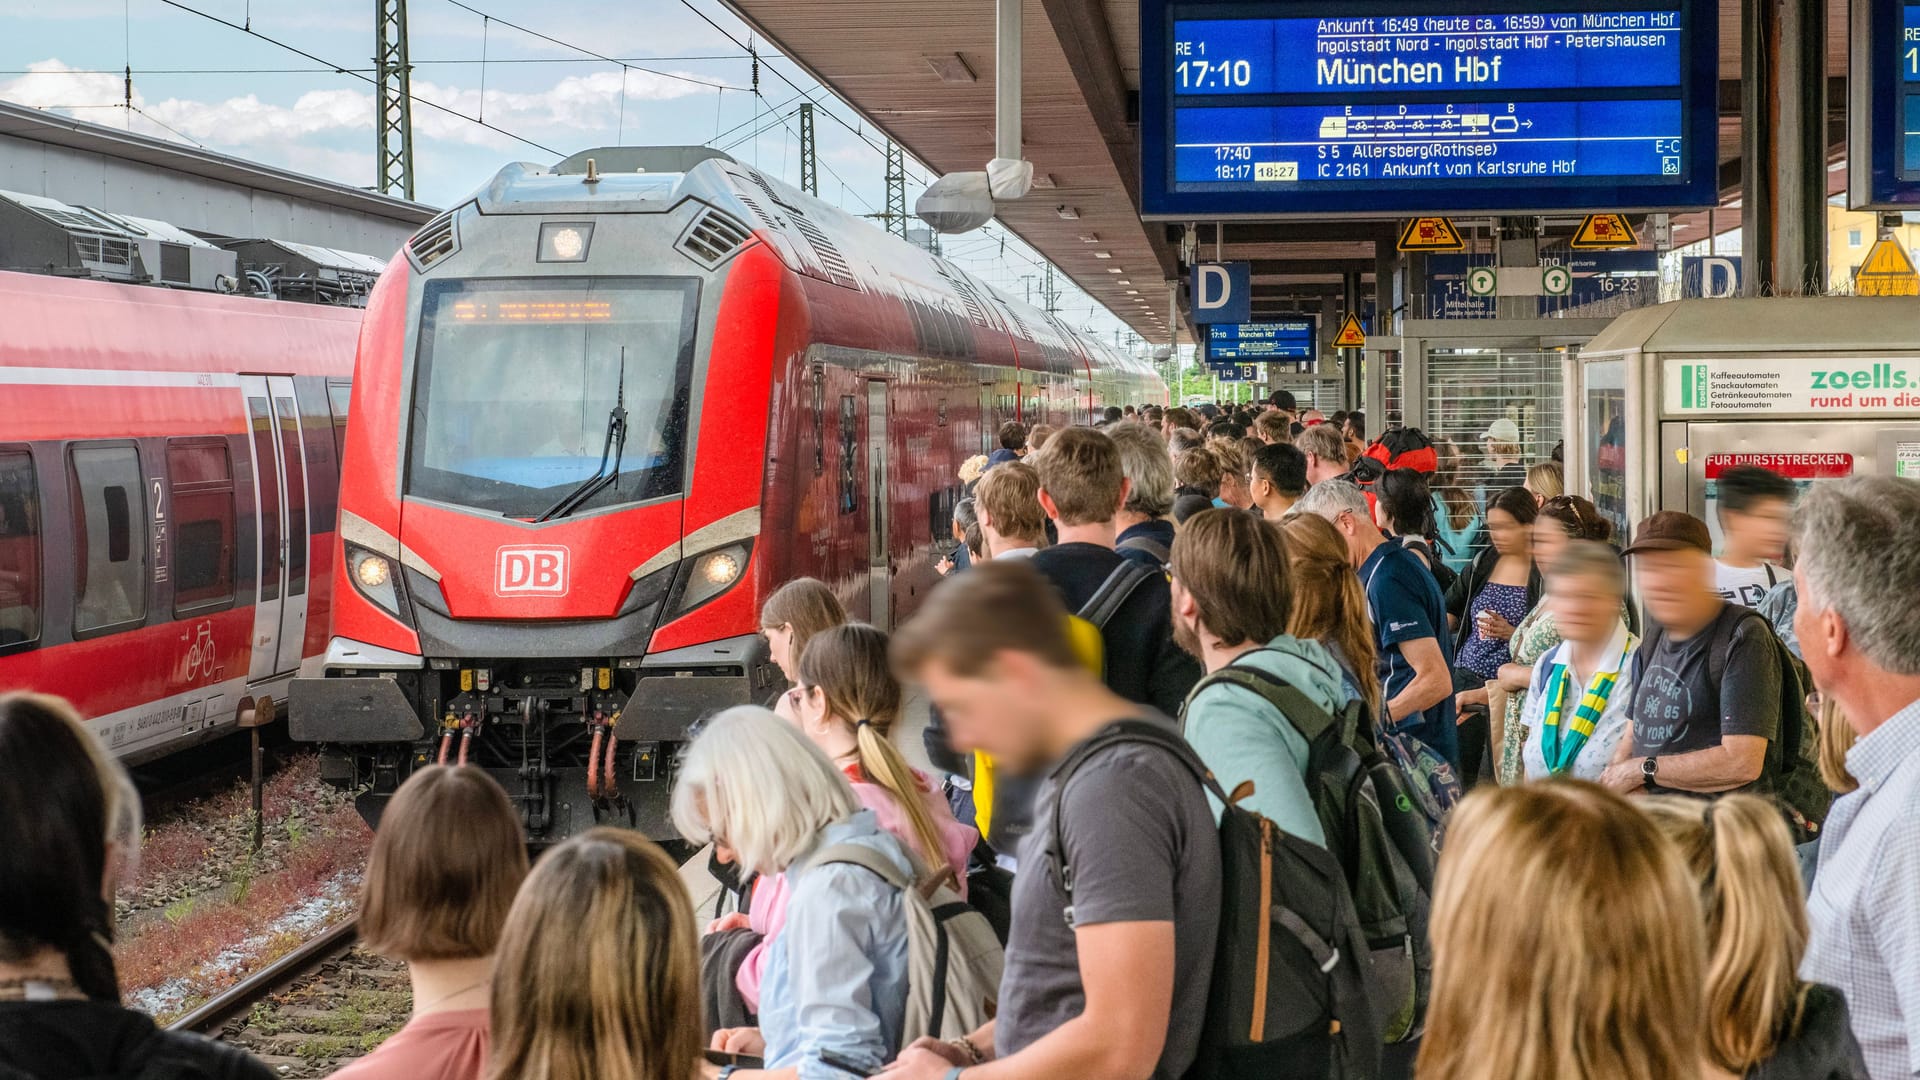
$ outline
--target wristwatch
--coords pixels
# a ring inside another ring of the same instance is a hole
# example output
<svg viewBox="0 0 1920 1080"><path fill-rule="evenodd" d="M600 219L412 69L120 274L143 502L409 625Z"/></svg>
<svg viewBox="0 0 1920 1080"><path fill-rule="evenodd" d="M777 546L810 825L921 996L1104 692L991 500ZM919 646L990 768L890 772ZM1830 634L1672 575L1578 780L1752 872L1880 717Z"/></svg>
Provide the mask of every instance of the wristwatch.
<svg viewBox="0 0 1920 1080"><path fill-rule="evenodd" d="M1657 771L1657 757L1650 755L1643 759L1642 770L1644 783L1650 788L1655 785Z"/></svg>

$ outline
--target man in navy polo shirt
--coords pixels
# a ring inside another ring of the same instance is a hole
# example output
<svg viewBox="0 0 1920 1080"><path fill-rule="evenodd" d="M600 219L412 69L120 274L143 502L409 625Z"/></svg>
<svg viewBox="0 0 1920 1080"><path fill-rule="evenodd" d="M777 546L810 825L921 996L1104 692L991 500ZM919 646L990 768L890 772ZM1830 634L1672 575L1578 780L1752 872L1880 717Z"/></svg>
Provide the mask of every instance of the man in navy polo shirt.
<svg viewBox="0 0 1920 1080"><path fill-rule="evenodd" d="M1365 495L1350 481L1335 478L1313 484L1294 511L1315 513L1332 523L1342 535L1365 588L1378 646L1378 671L1386 691L1383 724L1417 738L1459 768L1450 647L1443 597L1431 572L1404 546L1388 542L1372 520Z"/></svg>

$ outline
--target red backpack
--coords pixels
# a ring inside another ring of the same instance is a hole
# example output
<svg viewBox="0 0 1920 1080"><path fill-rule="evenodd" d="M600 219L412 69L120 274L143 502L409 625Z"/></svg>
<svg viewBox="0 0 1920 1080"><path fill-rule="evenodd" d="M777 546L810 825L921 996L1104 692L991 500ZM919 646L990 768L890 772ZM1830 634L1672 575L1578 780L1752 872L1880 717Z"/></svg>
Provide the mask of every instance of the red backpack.
<svg viewBox="0 0 1920 1080"><path fill-rule="evenodd" d="M1410 468L1423 473L1432 474L1437 470L1437 453L1431 440L1418 428L1403 427L1386 430L1366 451L1364 455L1379 462L1387 468Z"/></svg>

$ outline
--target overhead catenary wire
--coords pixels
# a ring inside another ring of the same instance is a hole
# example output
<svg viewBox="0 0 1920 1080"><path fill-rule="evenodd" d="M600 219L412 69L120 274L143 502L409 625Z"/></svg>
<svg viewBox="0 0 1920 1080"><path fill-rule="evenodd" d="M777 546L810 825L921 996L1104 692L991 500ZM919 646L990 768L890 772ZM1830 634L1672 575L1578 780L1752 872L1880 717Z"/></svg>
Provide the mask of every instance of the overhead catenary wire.
<svg viewBox="0 0 1920 1080"><path fill-rule="evenodd" d="M612 57L500 17L481 10L459 0L445 0L453 6L547 42L582 54L599 61L646 72L662 77L724 90L741 91L745 88L695 77L656 69Z"/></svg>
<svg viewBox="0 0 1920 1080"><path fill-rule="evenodd" d="M241 32L316 63L327 64L325 59L297 47L213 14L197 9L177 0L158 0L163 4ZM560 151L506 129L417 95L412 95L412 100L424 106L495 132L559 158L566 156ZM375 79L368 75L336 65L330 65L338 73L358 78L371 85L377 85Z"/></svg>
<svg viewBox="0 0 1920 1080"><path fill-rule="evenodd" d="M142 109L129 103L128 109L200 149L207 151L208 147Z"/></svg>
<svg viewBox="0 0 1920 1080"><path fill-rule="evenodd" d="M142 76L218 76L276 74L324 74L373 73L375 68L326 65L309 67L199 68L142 68ZM546 57L488 58L483 56L479 61L469 58L409 59L410 66L471 66L477 62L495 65L546 65L595 64L607 62L594 57ZM701 54L611 58L612 62L643 70L642 63L745 61L747 56L731 54ZM60 68L0 69L0 75L12 76L99 75L119 75L120 69ZM717 88L739 91L744 88L724 85Z"/></svg>
<svg viewBox="0 0 1920 1080"><path fill-rule="evenodd" d="M749 44L742 42L729 31L703 12L689 0L679 0L683 5L736 46L751 53L755 59L756 89L757 93L758 55ZM819 111L853 134L877 153L885 154L884 148L872 140L859 128L849 123L832 110L824 107ZM766 69L793 89L805 95L806 90L772 65L767 63ZM909 177L920 183L928 183L924 176Z"/></svg>
<svg viewBox="0 0 1920 1080"><path fill-rule="evenodd" d="M783 105L802 97L814 102L822 113L876 153L884 156L885 149L865 132L862 126L851 122L818 100L824 89L808 90L771 64L762 64L758 49L745 43L698 8L689 0L681 0L682 4L743 52L745 56L732 56L703 54L676 57L618 58L581 47L483 11L459 0L447 1L489 21L498 21L519 31L582 54L582 59L566 58L491 59L483 56L482 63L583 63L602 62L713 88L723 100L725 91L754 92L757 102L761 97L757 85L751 89L662 71L632 61L646 58L654 63L678 61L748 59L753 63L755 82L762 66L797 93ZM186 75L215 74L331 73L350 76L372 85L376 83L369 70L341 65L251 28L250 24L239 24L177 0L159 0L163 4L248 35L320 66L312 69L235 68L231 69L194 68L164 69L141 73ZM564 155L561 151L508 129L486 122L482 116L471 115L415 94L413 100L432 110L497 133L522 144L559 157ZM1002 249L998 256L1003 260L1009 253L1020 261L1036 268L1047 266L1044 258L1037 259L1019 250L1005 248L1005 235L997 237ZM841 184L843 193L850 191L870 210L873 204L828 164L825 169ZM472 60L415 60L414 65L433 64L472 64ZM922 171L910 168L907 173L914 182L924 184L930 182ZM756 108L756 117L745 124L756 128L769 117ZM717 134L710 144L738 131L742 124ZM27 71L10 72L17 75L53 74L57 72ZM142 112L149 119L170 131L175 129ZM773 114L786 126L777 106ZM76 70L56 73L70 74L87 73ZM970 252L963 255L957 257L978 258ZM175 130L180 137L194 141ZM130 61L130 23L128 41ZM1076 288L1091 301L1091 296ZM756 138L765 131L755 131Z"/></svg>
<svg viewBox="0 0 1920 1080"><path fill-rule="evenodd" d="M680 0L680 3L737 47L753 52L747 45L728 30L694 5L691 0ZM825 107L818 110L847 130L874 151L884 156L885 150L865 134L861 129L850 123L833 110ZM777 78L803 95L807 93L801 86L771 64L760 65L756 62L756 76L758 67L763 66ZM1023 260L1038 268L1043 268L1047 263L1043 260L1036 260L1022 256ZM918 183L924 184L929 182L924 175L915 176L909 173L909 178ZM1080 289L1081 293L1091 299L1091 295ZM754 52L755 59L758 60L757 52Z"/></svg>

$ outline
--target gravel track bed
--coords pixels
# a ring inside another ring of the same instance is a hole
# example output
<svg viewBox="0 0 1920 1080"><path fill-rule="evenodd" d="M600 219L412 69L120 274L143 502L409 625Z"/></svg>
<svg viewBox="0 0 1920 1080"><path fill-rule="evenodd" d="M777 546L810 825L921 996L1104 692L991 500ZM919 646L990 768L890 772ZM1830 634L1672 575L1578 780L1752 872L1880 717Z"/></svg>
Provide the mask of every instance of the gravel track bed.
<svg viewBox="0 0 1920 1080"><path fill-rule="evenodd" d="M262 850L253 853L251 795L244 781L212 796L173 807L145 835L140 868L132 885L121 890L116 954L128 1002L166 1022L299 945L317 931L350 915L371 837L347 795L318 780L317 758L309 753L290 760L265 786Z"/></svg>
<svg viewBox="0 0 1920 1080"><path fill-rule="evenodd" d="M356 948L258 1002L246 1016L228 1022L220 1037L249 1052L290 1080L324 1077L375 1048L407 1022L411 1007L411 993L404 965Z"/></svg>

